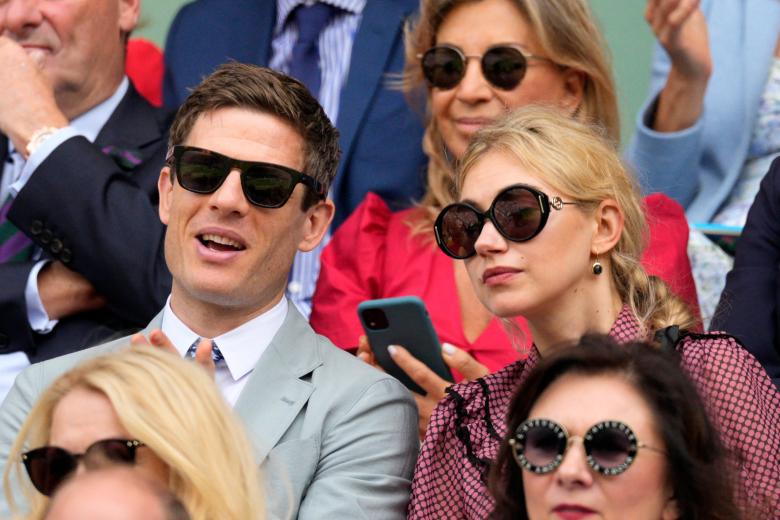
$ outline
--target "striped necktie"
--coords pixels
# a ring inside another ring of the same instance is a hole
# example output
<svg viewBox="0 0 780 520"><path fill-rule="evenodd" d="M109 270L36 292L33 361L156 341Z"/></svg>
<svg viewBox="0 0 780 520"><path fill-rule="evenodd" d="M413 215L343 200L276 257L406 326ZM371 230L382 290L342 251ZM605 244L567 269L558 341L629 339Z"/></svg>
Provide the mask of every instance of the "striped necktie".
<svg viewBox="0 0 780 520"><path fill-rule="evenodd" d="M30 260L33 249L33 242L11 222L6 218L14 201L13 197L9 195L0 207L0 264L20 262ZM10 171L12 182L16 180L20 174L24 164L24 159L16 152L12 152L6 160L13 165ZM9 174L7 167L5 173Z"/></svg>
<svg viewBox="0 0 780 520"><path fill-rule="evenodd" d="M212 350L211 355L213 360L215 364L224 359L223 355L215 342L212 339ZM202 338L197 338L189 348L186 353L185 357L190 359L194 359L195 357L197 347Z"/></svg>

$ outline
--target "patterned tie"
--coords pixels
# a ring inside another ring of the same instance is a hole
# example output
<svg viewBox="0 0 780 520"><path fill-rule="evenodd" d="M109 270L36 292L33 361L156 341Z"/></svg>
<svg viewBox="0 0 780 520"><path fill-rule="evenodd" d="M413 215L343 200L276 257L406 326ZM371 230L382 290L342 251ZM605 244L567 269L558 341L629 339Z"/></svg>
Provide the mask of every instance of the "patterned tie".
<svg viewBox="0 0 780 520"><path fill-rule="evenodd" d="M9 212L13 203L13 198L9 195L0 208L0 264L20 262L30 260L33 249L33 242L11 222L6 218ZM16 152L12 152L6 160L13 165L10 171L14 182L21 173L24 163L24 159Z"/></svg>
<svg viewBox="0 0 780 520"><path fill-rule="evenodd" d="M298 37L293 47L289 71L290 75L298 79L306 85L314 97L318 98L321 82L319 43L320 34L331 18L336 8L324 3L318 2L310 6L301 5L292 12L291 19L296 22L298 29Z"/></svg>
<svg viewBox="0 0 780 520"><path fill-rule="evenodd" d="M212 348L211 357L215 364L224 359L223 355L215 342L212 339ZM197 338L189 348L186 353L184 357L191 359L195 359L195 355L197 347L202 338Z"/></svg>

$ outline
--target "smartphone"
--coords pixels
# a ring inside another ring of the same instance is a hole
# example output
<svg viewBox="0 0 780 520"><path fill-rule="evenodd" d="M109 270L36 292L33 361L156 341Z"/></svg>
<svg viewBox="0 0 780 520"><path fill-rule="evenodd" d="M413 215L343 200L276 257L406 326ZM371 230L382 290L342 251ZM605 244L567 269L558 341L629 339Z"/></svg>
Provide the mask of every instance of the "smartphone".
<svg viewBox="0 0 780 520"><path fill-rule="evenodd" d="M453 382L452 374L442 357L439 341L424 304L421 299L415 296L399 297L364 301L358 307L358 315L378 363L384 370L398 379L410 390L424 395L427 393L395 364L387 350L388 345L399 345L404 347L416 358L422 362L440 377L448 381Z"/></svg>

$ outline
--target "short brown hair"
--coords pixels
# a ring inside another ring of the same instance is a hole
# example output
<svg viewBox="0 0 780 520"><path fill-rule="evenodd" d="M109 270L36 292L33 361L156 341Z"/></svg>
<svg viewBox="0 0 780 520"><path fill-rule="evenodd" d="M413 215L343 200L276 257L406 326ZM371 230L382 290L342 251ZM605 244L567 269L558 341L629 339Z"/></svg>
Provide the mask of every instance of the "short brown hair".
<svg viewBox="0 0 780 520"><path fill-rule="evenodd" d="M340 156L339 138L338 133L321 106L304 85L290 76L267 68L241 63L231 62L222 65L195 87L179 109L170 129L169 150L185 141L196 122L202 115L224 108L238 108L258 111L279 117L291 125L300 135L304 142L304 172L322 183L327 190L335 177ZM314 204L319 197L309 188L303 204L304 210Z"/></svg>

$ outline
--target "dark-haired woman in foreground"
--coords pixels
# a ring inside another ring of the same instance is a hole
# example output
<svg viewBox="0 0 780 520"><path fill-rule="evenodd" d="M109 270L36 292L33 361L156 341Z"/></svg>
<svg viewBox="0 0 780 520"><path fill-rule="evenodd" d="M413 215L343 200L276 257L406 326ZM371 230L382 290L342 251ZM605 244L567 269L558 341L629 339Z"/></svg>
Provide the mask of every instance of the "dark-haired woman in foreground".
<svg viewBox="0 0 780 520"><path fill-rule="evenodd" d="M489 462L495 458L505 427L505 415L513 391L525 381L538 360L554 351L556 345L574 342L586 333L608 334L622 343L661 336L679 352L681 366L694 383L738 473L738 499L766 518L780 518L780 395L758 362L727 334L686 334L695 321L688 307L657 278L648 276L639 262L647 230L635 179L627 173L616 153L591 127L548 109L525 108L476 134L461 163L458 180L460 202L443 209L434 226L440 247L450 256L463 259L478 298L496 315L503 318L521 315L527 319L535 343L526 359L472 383L456 385L434 411L416 468L409 518L485 518L494 509L485 482Z"/></svg>
<svg viewBox="0 0 780 520"><path fill-rule="evenodd" d="M558 516L562 518L587 518L590 514L604 519L661 520L683 519L734 520L742 517L735 506L733 489L722 448L693 385L680 368L676 356L646 343L619 344L605 336L586 336L574 347L563 349L542 360L515 396L507 412L507 434L502 442L490 479L490 489L496 500L495 520L539 519Z"/></svg>

